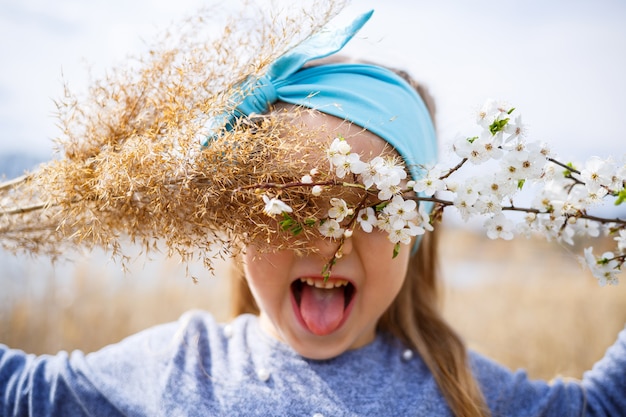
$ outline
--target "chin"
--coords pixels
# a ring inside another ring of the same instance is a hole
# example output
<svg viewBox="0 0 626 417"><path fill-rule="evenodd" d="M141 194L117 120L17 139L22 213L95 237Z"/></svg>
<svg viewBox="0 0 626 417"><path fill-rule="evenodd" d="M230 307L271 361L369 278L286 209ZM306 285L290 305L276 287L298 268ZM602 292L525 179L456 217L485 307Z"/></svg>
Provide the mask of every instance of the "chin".
<svg viewBox="0 0 626 417"><path fill-rule="evenodd" d="M361 337L351 338L352 335L343 335L339 331L335 333L327 336L321 336L310 335L303 339L299 338L295 340L290 340L286 342L300 355L308 359L317 360L327 360L337 357L350 350L357 349L366 345L374 340L374 334L370 337Z"/></svg>
<svg viewBox="0 0 626 417"><path fill-rule="evenodd" d="M313 360L328 360L339 356L349 350L349 348L341 346L330 346L326 343L319 343L318 346L312 346L311 344L307 344L307 346L291 346L298 354L305 358Z"/></svg>

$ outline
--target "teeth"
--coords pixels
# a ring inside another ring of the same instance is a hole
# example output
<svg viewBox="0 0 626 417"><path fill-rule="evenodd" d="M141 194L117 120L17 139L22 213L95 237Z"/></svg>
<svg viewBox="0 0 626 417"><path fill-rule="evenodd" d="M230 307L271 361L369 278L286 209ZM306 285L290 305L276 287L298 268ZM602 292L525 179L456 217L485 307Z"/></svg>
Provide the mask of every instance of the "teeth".
<svg viewBox="0 0 626 417"><path fill-rule="evenodd" d="M317 288L328 289L345 286L348 284L348 281L343 279L329 280L326 282L323 280L308 277L306 278L300 278L300 281L310 286L313 286Z"/></svg>

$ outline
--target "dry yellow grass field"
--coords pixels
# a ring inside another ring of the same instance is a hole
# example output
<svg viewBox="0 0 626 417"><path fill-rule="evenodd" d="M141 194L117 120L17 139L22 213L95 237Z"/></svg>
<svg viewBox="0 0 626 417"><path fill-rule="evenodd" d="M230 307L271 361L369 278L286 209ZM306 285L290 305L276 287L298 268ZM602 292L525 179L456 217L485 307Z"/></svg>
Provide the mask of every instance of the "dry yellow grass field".
<svg viewBox="0 0 626 417"><path fill-rule="evenodd" d="M453 261L442 265L444 273L463 281L445 287L444 309L448 318L472 348L487 355L512 369L525 368L531 377L546 379L561 376L580 378L583 372L591 367L614 341L617 334L626 325L626 281L616 286L600 287L588 270L583 268L577 259L583 248L564 247L538 239L505 241L493 241L477 235L448 230L445 234L442 247L442 257ZM482 278L480 283L471 286L465 276Z"/></svg>
<svg viewBox="0 0 626 417"><path fill-rule="evenodd" d="M444 228L442 243L442 270L447 279L444 288L444 310L448 318L472 348L493 358L512 369L525 368L533 378L550 379L557 375L578 377L600 357L626 323L626 284L601 288L575 258L583 248L566 248L539 240L492 241L480 235L464 230ZM33 353L51 353L61 350L79 349L92 351L154 324L175 320L184 311L195 308L210 310L220 319L227 317L227 279L223 279L224 267L218 266L217 277L204 272L197 273L200 282L194 284L181 267L171 260L156 260L135 266L128 276L111 277L110 265L103 266L103 260L87 259L61 271L29 274L10 284L19 296L6 297L0 310L0 342Z"/></svg>

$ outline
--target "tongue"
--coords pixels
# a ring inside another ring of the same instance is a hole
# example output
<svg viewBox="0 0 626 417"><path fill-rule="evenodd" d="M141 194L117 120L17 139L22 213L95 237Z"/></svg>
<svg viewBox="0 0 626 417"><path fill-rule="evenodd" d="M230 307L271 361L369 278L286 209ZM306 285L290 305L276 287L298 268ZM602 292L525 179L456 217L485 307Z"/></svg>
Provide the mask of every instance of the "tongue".
<svg viewBox="0 0 626 417"><path fill-rule="evenodd" d="M317 288L309 285L304 285L302 290L300 306L301 315L304 321L311 332L317 335L327 335L334 331L339 325L343 317L344 309L344 288L324 289Z"/></svg>

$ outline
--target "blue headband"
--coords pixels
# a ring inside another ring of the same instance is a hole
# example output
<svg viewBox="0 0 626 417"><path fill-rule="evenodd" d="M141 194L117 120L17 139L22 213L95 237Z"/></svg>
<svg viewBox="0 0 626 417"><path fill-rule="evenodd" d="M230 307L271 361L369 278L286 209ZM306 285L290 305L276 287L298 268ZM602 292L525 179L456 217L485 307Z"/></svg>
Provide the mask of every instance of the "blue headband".
<svg viewBox="0 0 626 417"><path fill-rule="evenodd" d="M419 94L402 78L390 70L375 65L346 63L323 65L302 69L303 65L312 60L326 57L339 51L371 17L373 10L358 17L347 27L335 30L322 30L286 53L271 64L265 75L250 82L242 88L241 96L234 99L238 104L231 120L240 115L262 114L267 112L271 104L280 101L313 109L351 122L377 135L390 144L401 155L414 180L422 177L423 167L433 165L437 159L437 145L434 127L428 110Z"/></svg>
<svg viewBox="0 0 626 417"><path fill-rule="evenodd" d="M271 64L265 75L244 84L238 97L234 99L237 104L234 114L228 115L225 125L229 128L233 119L241 115L262 114L267 112L271 104L280 101L313 109L351 122L377 135L391 145L401 155L414 180L423 177L424 168L435 164L437 157L437 148L435 132L431 117L422 99L411 85L391 70L378 66L365 64L345 63L315 66L303 69L304 64L315 59L323 58L339 51L371 17L373 10L357 18L349 26L336 30L322 30L286 53ZM425 206L429 212L433 204L426 201Z"/></svg>

